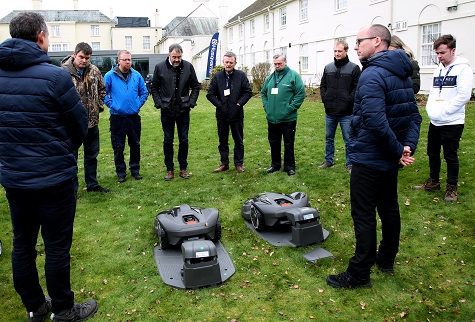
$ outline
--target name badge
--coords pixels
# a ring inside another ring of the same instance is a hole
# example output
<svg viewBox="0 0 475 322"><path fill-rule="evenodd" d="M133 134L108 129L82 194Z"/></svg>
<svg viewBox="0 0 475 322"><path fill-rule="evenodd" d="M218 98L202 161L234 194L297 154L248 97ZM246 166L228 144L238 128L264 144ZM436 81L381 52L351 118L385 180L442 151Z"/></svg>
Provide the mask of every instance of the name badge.
<svg viewBox="0 0 475 322"><path fill-rule="evenodd" d="M434 101L440 102L444 102L444 99L442 98L436 98L436 100Z"/></svg>
<svg viewBox="0 0 475 322"><path fill-rule="evenodd" d="M273 95L277 95L278 93L278 88L272 88L271 91L272 96Z"/></svg>
<svg viewBox="0 0 475 322"><path fill-rule="evenodd" d="M224 92L224 96L229 96L230 94L230 89L225 89Z"/></svg>

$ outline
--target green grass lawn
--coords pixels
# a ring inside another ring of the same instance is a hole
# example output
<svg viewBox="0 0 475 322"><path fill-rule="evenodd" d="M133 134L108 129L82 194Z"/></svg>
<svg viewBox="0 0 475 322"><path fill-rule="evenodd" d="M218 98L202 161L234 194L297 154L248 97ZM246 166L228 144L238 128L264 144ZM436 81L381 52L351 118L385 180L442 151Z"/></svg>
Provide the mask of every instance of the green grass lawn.
<svg viewBox="0 0 475 322"><path fill-rule="evenodd" d="M424 119L415 164L400 171L399 180L399 194L402 222L401 242L394 276L385 275L373 268L371 289L337 290L326 285L326 275L344 271L354 250L354 236L349 197L349 176L346 171L344 145L338 129L336 140L336 165L330 169L315 169L324 159L324 110L321 102L306 101L300 109L296 137L297 175L290 177L282 171L268 175L264 172L270 165L270 152L267 140L267 126L260 98L254 98L245 106L245 172L239 175L234 169L218 174L211 172L220 164L214 109L201 92L197 107L191 113L189 165L190 179L177 178L169 182L163 180L166 170L163 162L162 133L159 110L154 109L151 97L142 109L142 152L141 173L145 179L138 181L129 176L124 184L117 184L109 133L108 110L101 115L101 149L98 172L100 184L112 190L109 194L85 193L81 149L79 164L80 187L71 257L72 286L78 302L94 297L100 305L94 321L391 321L396 320L419 321L473 321L475 317L475 178L474 170L475 154L475 102L467 105L466 124L459 152L461 166L458 204L443 202L443 192L432 193L411 190L411 186L423 183L429 174L426 150L428 119L423 106L419 107ZM162 282L153 258L153 248L159 241L152 228L157 212L185 203L206 208L218 208L223 228L222 240L236 267L236 274L222 286L188 291L171 288ZM334 258L321 259L315 265L308 262L300 255L315 248L275 247L260 239L244 223L241 213L242 202L264 191L290 192L303 191L309 195L312 206L319 209L323 226L330 232L329 238L320 246L334 254ZM5 251L0 257L0 321L26 321L26 313L19 297L13 287L11 268L12 237L8 206L4 191L0 189L0 236ZM41 237L38 242L40 277L44 286L44 248ZM441 173L442 183L445 188L445 173Z"/></svg>

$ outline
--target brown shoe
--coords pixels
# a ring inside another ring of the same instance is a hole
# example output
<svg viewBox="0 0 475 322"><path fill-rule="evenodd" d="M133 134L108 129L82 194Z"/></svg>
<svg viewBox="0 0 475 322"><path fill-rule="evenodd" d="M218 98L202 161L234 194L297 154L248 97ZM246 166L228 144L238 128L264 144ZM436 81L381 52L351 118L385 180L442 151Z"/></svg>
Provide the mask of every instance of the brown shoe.
<svg viewBox="0 0 475 322"><path fill-rule="evenodd" d="M456 202L458 198L457 187L458 186L452 185L448 185L447 184L446 189L444 200L448 202Z"/></svg>
<svg viewBox="0 0 475 322"><path fill-rule="evenodd" d="M224 164L220 165L217 169L213 170L214 173L217 173L228 170L229 169L229 165L225 165Z"/></svg>
<svg viewBox="0 0 475 322"><path fill-rule="evenodd" d="M164 179L167 181L169 181L173 179L174 179L174 172L172 171L167 171L167 174Z"/></svg>
<svg viewBox="0 0 475 322"><path fill-rule="evenodd" d="M419 186L413 186L413 190L420 190L433 191L440 190L440 182L435 182L429 177L424 184L423 184Z"/></svg>
<svg viewBox="0 0 475 322"><path fill-rule="evenodd" d="M237 167L236 165L236 171L239 173L243 173L244 172L244 168L243 167L238 165Z"/></svg>
<svg viewBox="0 0 475 322"><path fill-rule="evenodd" d="M185 179L189 179L190 177L186 170L180 170L180 172L179 176Z"/></svg>

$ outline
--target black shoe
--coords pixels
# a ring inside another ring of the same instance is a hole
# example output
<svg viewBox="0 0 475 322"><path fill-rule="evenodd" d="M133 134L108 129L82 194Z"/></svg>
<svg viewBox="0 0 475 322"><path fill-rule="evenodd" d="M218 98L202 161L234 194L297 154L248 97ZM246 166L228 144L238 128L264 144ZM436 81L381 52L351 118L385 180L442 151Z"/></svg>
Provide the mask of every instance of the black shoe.
<svg viewBox="0 0 475 322"><path fill-rule="evenodd" d="M265 171L269 174L280 170L280 168L272 166Z"/></svg>
<svg viewBox="0 0 475 322"><path fill-rule="evenodd" d="M350 274L347 272L342 272L342 273L335 275L329 275L326 280L327 284L335 288L348 288L346 289L362 287L363 288L368 288L372 287L372 285L369 276L367 279L357 280Z"/></svg>
<svg viewBox="0 0 475 322"><path fill-rule="evenodd" d="M394 275L394 265L387 265L382 264L379 260L379 258L376 258L376 264L379 270L384 273L391 275Z"/></svg>
<svg viewBox="0 0 475 322"><path fill-rule="evenodd" d="M97 312L98 306L95 300L92 299L82 304L76 302L71 309L59 313L54 315L53 322L75 322L84 321L90 318Z"/></svg>
<svg viewBox="0 0 475 322"><path fill-rule="evenodd" d="M106 188L101 187L100 185L95 185L97 186L91 187L86 189L87 192L101 192L106 193L110 192L110 190Z"/></svg>
<svg viewBox="0 0 475 322"><path fill-rule="evenodd" d="M135 173L131 175L137 180L141 180L143 178L139 173Z"/></svg>
<svg viewBox="0 0 475 322"><path fill-rule="evenodd" d="M46 297L44 303L34 312L28 312L28 322L44 322L48 314L51 310L52 306L51 299L50 297Z"/></svg>
<svg viewBox="0 0 475 322"><path fill-rule="evenodd" d="M296 174L297 173L293 170L288 170L290 171L287 171L288 176L292 176Z"/></svg>
<svg viewBox="0 0 475 322"><path fill-rule="evenodd" d="M118 181L116 182L120 183L124 183L126 181L126 177L124 176L119 176L118 179Z"/></svg>

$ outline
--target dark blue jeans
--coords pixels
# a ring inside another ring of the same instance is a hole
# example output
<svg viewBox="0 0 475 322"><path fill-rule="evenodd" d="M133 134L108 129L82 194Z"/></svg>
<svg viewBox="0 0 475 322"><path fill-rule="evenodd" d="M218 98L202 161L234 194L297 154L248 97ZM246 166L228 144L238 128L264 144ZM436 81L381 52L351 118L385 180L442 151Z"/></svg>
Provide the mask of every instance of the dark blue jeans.
<svg viewBox="0 0 475 322"><path fill-rule="evenodd" d="M335 147L334 145L336 130L339 122L341 130L343 139L345 144L346 158L346 166L352 165L349 159L347 146L348 142L349 135L352 116L351 115L339 116L326 115L325 120L326 127L325 136L326 142L325 157L324 157L327 162L334 164L334 155Z"/></svg>
<svg viewBox="0 0 475 322"><path fill-rule="evenodd" d="M97 157L99 153L100 148L99 137L99 126L94 127L89 129L85 140L83 144L84 152L84 173L86 185L87 188L91 188L98 185L97 174ZM78 159L78 151L76 151L76 159Z"/></svg>
<svg viewBox="0 0 475 322"><path fill-rule="evenodd" d="M130 148L130 155L129 168L132 174L138 174L140 170L140 149L141 127L141 120L140 115L136 114L123 116L113 115L110 116L110 123L111 141L114 152L114 159L116 170L118 177L126 177L126 164L124 158L124 153L126 137L128 138L128 144Z"/></svg>
<svg viewBox="0 0 475 322"><path fill-rule="evenodd" d="M243 129L244 125L244 121L243 119L232 121L217 119L217 127L219 140L219 144L218 149L220 154L221 164L225 165L229 165L229 135L230 129L234 142L234 166L242 166L244 159Z"/></svg>
<svg viewBox="0 0 475 322"><path fill-rule="evenodd" d="M161 118L162 127L164 134L163 150L164 152L164 161L167 171L174 171L174 163L173 159L174 155L174 149L173 145L175 124L176 124L179 142L178 153L178 162L181 170L186 170L188 165L187 161L189 144L188 143L188 136L190 121L190 113L189 110L177 116L166 115L162 113Z"/></svg>
<svg viewBox="0 0 475 322"><path fill-rule="evenodd" d="M440 158L441 147L443 147L443 152L447 167L447 184L452 185L458 185L459 163L458 154L459 144L464 128L464 124L441 126L435 126L431 122L429 126L428 137L427 154L429 158L430 176L434 181L439 182L439 178L441 166L441 156Z"/></svg>
<svg viewBox="0 0 475 322"><path fill-rule="evenodd" d="M286 122L275 124L268 122L268 140L270 145L271 151L271 166L278 169L281 168L281 143L283 137L284 145L284 171L295 170L295 160L294 147L296 127L297 121L291 122Z"/></svg>
<svg viewBox="0 0 475 322"><path fill-rule="evenodd" d="M48 293L52 300L53 312L57 313L71 308L74 302L74 294L71 290L70 279L70 250L72 242L73 229L76 207L77 178L56 186L39 190L10 189L5 187L6 194L9 204L14 237L13 242L12 263L14 286L27 310L28 311L35 311L45 302L45 295L40 285L36 263L37 252L36 247L40 227L44 243L45 257L45 264L44 268Z"/></svg>
<svg viewBox="0 0 475 322"><path fill-rule="evenodd" d="M381 220L382 234L382 238L379 245L378 253L379 263L383 266L388 266L393 265L398 249L401 225L398 201L397 187L398 169L396 168L390 171L380 171L373 169L367 168L359 164L353 164L350 179L351 214L354 222L354 226L356 241L356 246L354 256L350 259L347 271L358 279L365 279L370 277L370 269L376 261L377 235L376 230L377 226L376 209Z"/></svg>

